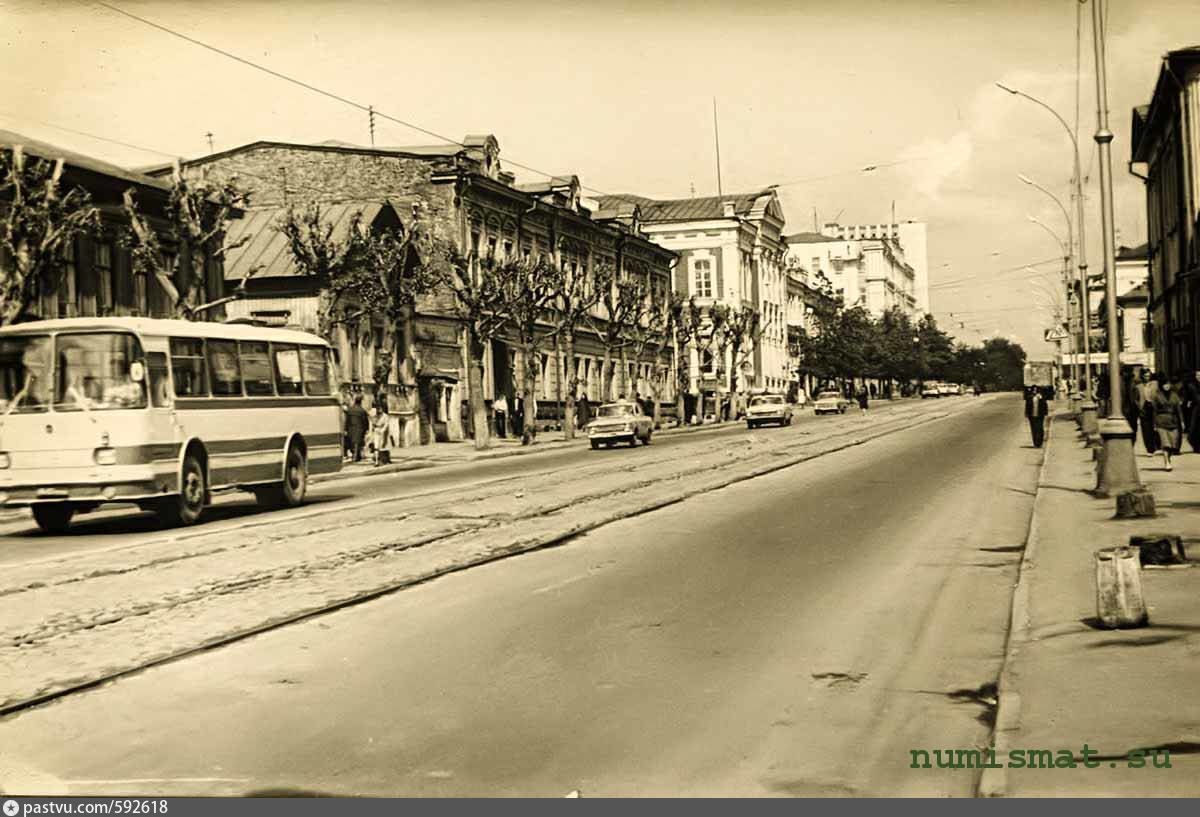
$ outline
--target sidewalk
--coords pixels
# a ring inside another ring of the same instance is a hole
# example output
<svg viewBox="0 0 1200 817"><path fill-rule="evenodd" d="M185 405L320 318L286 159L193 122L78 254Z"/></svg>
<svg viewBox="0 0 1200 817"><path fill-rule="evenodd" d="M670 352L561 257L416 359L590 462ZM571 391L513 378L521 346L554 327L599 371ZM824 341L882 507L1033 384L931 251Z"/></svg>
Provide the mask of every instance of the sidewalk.
<svg viewBox="0 0 1200 817"><path fill-rule="evenodd" d="M980 793L1015 797L1060 796L1200 796L1200 556L1200 455L1188 452L1174 459L1174 471L1163 471L1160 459L1137 454L1140 477L1155 495L1159 516L1154 519L1115 520L1113 499L1094 499L1095 465L1066 414L1052 420L1047 454L1013 608L1013 630L1001 683L996 739L997 761L1004 765L1009 750L1071 750L1077 768L1007 768L985 772ZM1151 626L1132 630L1100 630L1092 626L1096 613L1094 551L1128 543L1130 536L1154 533L1182 535L1192 564L1142 569L1142 584ZM1144 768L1130 768L1126 755L1135 749L1168 748L1171 768L1154 768L1149 751ZM1098 753L1090 757L1097 767L1083 767L1083 744Z"/></svg>

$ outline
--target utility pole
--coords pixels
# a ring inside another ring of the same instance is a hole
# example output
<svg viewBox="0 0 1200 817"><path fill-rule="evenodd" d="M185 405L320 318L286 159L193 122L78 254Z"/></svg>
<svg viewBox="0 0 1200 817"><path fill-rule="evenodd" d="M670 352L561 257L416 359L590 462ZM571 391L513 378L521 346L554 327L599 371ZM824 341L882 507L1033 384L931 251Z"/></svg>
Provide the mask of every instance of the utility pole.
<svg viewBox="0 0 1200 817"><path fill-rule="evenodd" d="M718 192L718 198L723 199L722 183L721 178L721 164L720 157L719 134L716 99L714 95L713 100L713 113L714 135L716 154L716 168Z"/></svg>
<svg viewBox="0 0 1200 817"><path fill-rule="evenodd" d="M1100 428L1104 446L1104 455L1098 479L1097 494L1104 496L1115 496L1141 487L1133 449L1133 432L1123 417L1122 408L1123 401L1116 303L1115 243L1113 209L1111 150L1113 134L1109 128L1104 31L1102 0L1092 0L1093 34L1097 99L1097 130L1094 137L1098 147L1105 281L1109 379L1109 415Z"/></svg>
<svg viewBox="0 0 1200 817"><path fill-rule="evenodd" d="M214 150L213 133L208 131L205 135L208 143L209 153L211 154L215 152Z"/></svg>
<svg viewBox="0 0 1200 817"><path fill-rule="evenodd" d="M368 106L369 128L371 146L375 147L375 116L373 106Z"/></svg>

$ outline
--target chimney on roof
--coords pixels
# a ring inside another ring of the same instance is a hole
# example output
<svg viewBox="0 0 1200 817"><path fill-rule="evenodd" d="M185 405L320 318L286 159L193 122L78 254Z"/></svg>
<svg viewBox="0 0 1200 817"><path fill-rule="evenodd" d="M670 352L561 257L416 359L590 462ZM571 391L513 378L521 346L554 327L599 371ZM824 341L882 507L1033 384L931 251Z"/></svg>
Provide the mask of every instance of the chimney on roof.
<svg viewBox="0 0 1200 817"><path fill-rule="evenodd" d="M731 201L722 201L723 215L725 217L735 217L735 202Z"/></svg>

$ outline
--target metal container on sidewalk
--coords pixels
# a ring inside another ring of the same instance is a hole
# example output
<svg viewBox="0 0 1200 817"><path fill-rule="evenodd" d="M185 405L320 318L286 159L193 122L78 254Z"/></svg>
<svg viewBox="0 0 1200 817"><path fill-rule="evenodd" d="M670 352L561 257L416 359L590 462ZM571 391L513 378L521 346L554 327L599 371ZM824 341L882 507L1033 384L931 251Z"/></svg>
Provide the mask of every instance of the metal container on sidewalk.
<svg viewBox="0 0 1200 817"><path fill-rule="evenodd" d="M1138 550L1125 547L1101 549L1095 553L1096 579L1097 617L1102 626L1109 629L1142 627L1148 624L1148 615L1142 591L1140 555Z"/></svg>

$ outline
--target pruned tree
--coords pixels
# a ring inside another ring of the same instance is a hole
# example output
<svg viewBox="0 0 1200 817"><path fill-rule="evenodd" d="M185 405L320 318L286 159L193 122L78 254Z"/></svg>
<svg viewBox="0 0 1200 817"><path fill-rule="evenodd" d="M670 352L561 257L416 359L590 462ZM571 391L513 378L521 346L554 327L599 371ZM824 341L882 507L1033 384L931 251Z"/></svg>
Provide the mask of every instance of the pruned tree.
<svg viewBox="0 0 1200 817"><path fill-rule="evenodd" d="M604 349L601 371L601 402L612 399L614 356L620 357L630 342L630 327L640 320L645 308L648 286L641 276L621 275L614 265L602 264L595 272L595 286L599 293L598 304L603 315L599 318L589 313L584 316L591 329L598 337Z"/></svg>
<svg viewBox="0 0 1200 817"><path fill-rule="evenodd" d="M494 263L476 262L473 256L464 255L448 243L444 248L444 256L437 269L439 282L455 295L455 310L464 327L468 356L468 397L474 430L474 447L480 450L487 448L490 442L490 432L483 392L484 362L487 346L504 328L508 321L509 293Z"/></svg>
<svg viewBox="0 0 1200 817"><path fill-rule="evenodd" d="M551 300L553 328L552 332L562 348L567 374L565 378L565 416L563 420L564 439L574 439L576 418L576 395L580 382L574 364L577 332L601 297L600 290L591 279L586 265L578 264L564 265L557 271L558 282Z"/></svg>
<svg viewBox="0 0 1200 817"><path fill-rule="evenodd" d="M203 313L243 296L247 282L262 268L256 267L248 270L232 293L210 300L207 285L206 263L209 258L223 262L228 253L247 243L253 236L245 235L232 242L226 242L228 226L248 203L248 195L236 186L235 180L212 182L204 176L188 180L176 164L164 217L166 239L178 247L179 252L163 252L162 237L139 207L132 188L124 192L124 208L131 224L122 240L129 251L134 272L157 281L168 299L174 317L194 320Z"/></svg>
<svg viewBox="0 0 1200 817"><path fill-rule="evenodd" d="M653 403L652 414L655 427L659 427L661 410L661 398L665 377L673 374L663 362L663 357L667 349L671 347L675 332L675 324L679 317L682 299L671 290L662 295L651 288L648 303L640 321L630 329L631 342L630 349L635 363L649 356L651 363L651 372L648 380Z"/></svg>
<svg viewBox="0 0 1200 817"><path fill-rule="evenodd" d="M89 193L77 187L63 193L62 186L63 160L28 159L21 146L0 152L0 327L23 319L40 293L57 289L62 268L61 257L63 249L81 235L98 231L100 227L99 211L91 203Z"/></svg>
<svg viewBox="0 0 1200 817"><path fill-rule="evenodd" d="M726 334L729 339L731 366L729 373L729 389L732 399L741 400L742 387L740 381L742 368L756 349L767 327L758 309L744 305L736 309L730 309L726 326Z"/></svg>
<svg viewBox="0 0 1200 817"><path fill-rule="evenodd" d="M727 307L721 304L714 304L707 307L700 307L693 297L689 301L687 307L687 328L690 344L697 352L700 376L703 380L705 356L711 354L718 379L723 372L723 352L727 342L725 338L725 326L729 311ZM698 421L702 424L704 415L703 406L699 405L697 412ZM718 392L716 410L716 417L720 417L720 400ZM702 401L702 391L697 398Z"/></svg>
<svg viewBox="0 0 1200 817"><path fill-rule="evenodd" d="M676 389L676 412L678 426L687 424L686 407L686 397L691 387L690 369L692 309L692 303L673 291L671 297L671 323L674 345Z"/></svg>
<svg viewBox="0 0 1200 817"><path fill-rule="evenodd" d="M348 229L344 235L335 235L335 226L326 220L319 203L311 203L300 209L294 206L289 207L274 227L286 239L289 252L297 268L305 275L315 278L321 289L318 305L318 333L332 344L336 344L336 327L356 322L369 312L369 308L360 303L357 297L365 263L367 238L362 226L362 211L351 214Z"/></svg>
<svg viewBox="0 0 1200 817"><path fill-rule="evenodd" d="M554 336L544 328L549 321L548 312L561 285L562 271L543 256L529 259L510 259L501 261L486 257L480 264L487 268L487 274L495 277L504 306L505 326L511 330L523 354L522 391L523 414L522 421L522 445L531 445L536 434L536 400L535 395L537 371L542 349Z"/></svg>

